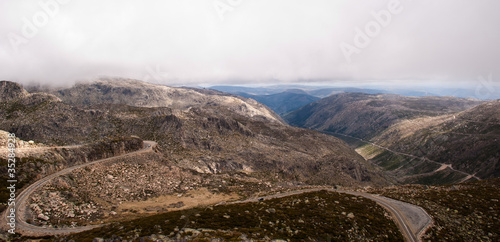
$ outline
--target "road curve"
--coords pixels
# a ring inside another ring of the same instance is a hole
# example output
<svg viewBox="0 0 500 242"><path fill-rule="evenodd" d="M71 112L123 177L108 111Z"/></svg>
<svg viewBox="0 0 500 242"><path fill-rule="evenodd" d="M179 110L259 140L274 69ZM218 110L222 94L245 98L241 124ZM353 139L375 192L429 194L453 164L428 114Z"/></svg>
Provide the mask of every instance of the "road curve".
<svg viewBox="0 0 500 242"><path fill-rule="evenodd" d="M415 242L419 241L418 237L418 233L414 233L410 228L410 225L408 221L402 211L401 211L396 207L382 197L367 193L353 192L344 191L344 193L364 197L374 201L389 211L395 220L403 235L408 241Z"/></svg>
<svg viewBox="0 0 500 242"><path fill-rule="evenodd" d="M432 160L431 160L426 157L421 157L410 154L400 152L392 150L388 148L377 144L373 142L352 136L334 132L322 131L324 133L330 135L334 134L359 140L360 141L385 150L394 154L398 155L405 156L416 159L420 159L437 164L441 166L445 165L449 165L449 167L448 168L455 172L460 173L467 176L464 180L460 182L460 183L467 180L471 178L474 178L478 180L482 180L474 174L470 174L460 170L454 169L451 165ZM432 172L437 172L440 168L436 169L438 170L436 170ZM423 174L417 174L420 175L425 175Z"/></svg>
<svg viewBox="0 0 500 242"><path fill-rule="evenodd" d="M311 188L309 189L296 190L288 192L259 197L250 198L245 200L232 202L225 204L232 204L252 202L257 202L262 199L270 199L279 198L311 192L325 190L331 192L335 192L344 193L357 196L361 196L374 201L390 212L400 230L407 241L415 242L420 241L420 237L425 231L430 223L432 223L432 218L426 213L424 209L415 205L405 203L398 201L399 205L411 206L419 209L419 218L425 221L419 221L425 225L417 229L415 225L411 223L407 217L408 213L407 211L403 211L390 199L380 196L372 194L360 192L347 191L329 188Z"/></svg>
<svg viewBox="0 0 500 242"><path fill-rule="evenodd" d="M135 155L151 151L157 143L153 141L144 141L144 146L142 149L132 152L108 158L98 160L90 162L67 168L58 172L45 177L32 184L25 189L17 196L15 205L16 213L16 233L20 233L24 235L31 236L59 235L80 232L92 229L101 226L99 225L69 228L51 228L35 226L26 222L24 216L26 213L26 204L28 199L32 193L54 178L67 174L76 169L99 163L110 161L114 159L121 158L128 156ZM10 207L8 207L3 214L3 218L1 222L2 227L7 228L7 218Z"/></svg>
<svg viewBox="0 0 500 242"><path fill-rule="evenodd" d="M156 146L156 142L152 141L144 141L144 148L140 150L125 154L95 161L71 167L58 172L43 178L30 185L17 196L16 203L16 233L20 233L24 235L31 236L60 235L81 232L102 226L98 225L70 228L50 228L35 226L26 222L24 216L26 213L26 203L31 194L48 182L55 178L69 173L76 169L88 166L94 164L109 161L115 159L147 152L151 151L154 146ZM425 226L418 231L414 231L410 228L413 226L409 223L404 211L402 211L388 199L384 197L366 193L340 190L329 188L314 188L310 189L304 189L270 195L258 198L251 198L241 201L226 203L230 204L252 202L258 202L260 198L267 199L278 198L315 191L326 190L332 192L339 192L367 198L376 202L389 211L403 234L408 241L419 241L419 235L423 234L428 226L432 221L429 215L422 208L418 207L425 215L428 219ZM6 228L7 214L10 207L5 210L3 217L6 219L1 221L1 225Z"/></svg>

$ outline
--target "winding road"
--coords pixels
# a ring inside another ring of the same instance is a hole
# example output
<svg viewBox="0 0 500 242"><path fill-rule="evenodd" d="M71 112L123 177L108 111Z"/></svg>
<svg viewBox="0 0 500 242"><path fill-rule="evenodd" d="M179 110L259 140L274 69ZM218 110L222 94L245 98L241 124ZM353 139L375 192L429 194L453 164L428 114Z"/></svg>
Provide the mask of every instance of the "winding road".
<svg viewBox="0 0 500 242"><path fill-rule="evenodd" d="M261 199L268 199L285 197L315 191L326 190L332 192L337 192L349 194L357 196L361 196L374 201L390 212L405 238L409 241L420 241L419 237L428 227L432 222L432 218L420 207L376 195L361 192L347 191L330 188L313 188L311 189L304 189L270 195L263 197L252 198L240 201L231 202L225 204L230 204L252 202L257 202ZM99 163L105 162L124 157L149 152L158 144L153 141L144 141L144 145L143 149L125 154L82 164L65 169L41 179L32 184L25 189L17 196L15 208L16 210L16 232L28 236L62 235L66 234L82 232L102 226L98 225L68 228L59 228L41 227L30 224L25 221L26 210L28 201L31 194L51 180L62 175L68 174L77 169ZM3 214L4 219L0 221L2 227L7 228L7 211L11 209L9 207Z"/></svg>
<svg viewBox="0 0 500 242"><path fill-rule="evenodd" d="M57 235L75 233L92 229L100 226L100 225L69 228L57 228L41 227L30 224L25 221L26 209L26 205L31 194L51 180L62 175L68 174L77 169L98 163L102 163L116 159L148 152L150 152L157 143L153 141L144 141L144 146L142 149L132 152L104 159L94 161L70 167L45 177L32 184L25 189L17 196L15 205L16 217L16 233L21 233L28 236L34 236ZM6 221L7 221L8 212L12 207L8 207L3 214L4 219L1 220L0 225L5 228L9 228Z"/></svg>
<svg viewBox="0 0 500 242"><path fill-rule="evenodd" d="M322 131L323 133L331 135L333 134L335 135L339 135L350 138L358 140L365 143L369 144L378 148L383 149L387 151L397 155L406 156L411 158L418 159L440 165L440 168L432 172L423 174L417 174L420 175L424 175L434 173L442 170L441 167L445 166L451 170L466 176L460 183L465 181L471 178L474 178L478 180L482 180L474 174L470 174L460 170L458 170L452 167L451 164L447 164L431 160L425 157L421 157L410 154L400 152L392 150L388 148L366 140L352 136L339 133L333 132Z"/></svg>
<svg viewBox="0 0 500 242"><path fill-rule="evenodd" d="M356 196L360 196L374 201L385 209L391 214L400 230L407 241L415 242L420 241L420 237L434 221L432 219L425 210L418 206L391 199L381 196L362 192L348 191L330 188L311 188L309 189L304 189L270 195L267 196L250 198L245 200L232 202L225 204L234 204L252 202L258 202L263 199L270 199L279 198L311 192L325 190L331 192L335 192L348 194Z"/></svg>

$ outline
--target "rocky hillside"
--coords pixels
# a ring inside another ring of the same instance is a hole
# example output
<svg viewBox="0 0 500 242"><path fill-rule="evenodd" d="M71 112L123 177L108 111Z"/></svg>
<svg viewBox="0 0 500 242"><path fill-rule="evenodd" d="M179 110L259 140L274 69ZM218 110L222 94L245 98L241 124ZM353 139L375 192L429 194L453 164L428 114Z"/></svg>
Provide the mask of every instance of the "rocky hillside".
<svg viewBox="0 0 500 242"><path fill-rule="evenodd" d="M498 134L498 101L488 103L480 102L476 100L446 97L424 97L418 98L389 95L339 94L308 105L286 116L286 120L295 125L312 128L343 138L356 148L359 153L395 176L403 183L438 184L460 182L470 179L479 179L499 177L498 166L500 147L497 142Z"/></svg>
<svg viewBox="0 0 500 242"><path fill-rule="evenodd" d="M140 139L131 137L114 137L116 138L102 140L98 142L80 146L66 147L53 147L37 144L30 144L24 140L17 139L16 144L16 168L19 172L15 176L18 181L16 186L19 190L37 180L61 170L69 167L100 159L111 157L122 154L141 149L144 143ZM7 174L8 154L9 153L5 146L0 146L0 174ZM0 189L0 201L7 201L9 193L6 188L8 185L6 180L2 179L0 182L2 189ZM7 137L6 132L0 130L0 144L7 143Z"/></svg>
<svg viewBox="0 0 500 242"><path fill-rule="evenodd" d="M343 142L335 138L312 131L290 127L279 122L253 116L247 113L242 115L223 105L216 105L199 107L195 105L186 109L176 109L165 107L134 107L121 104L104 104L88 106L73 106L71 101L48 100L39 104L25 104L24 98L1 104L0 128L13 133L25 140L33 140L38 143L65 145L70 144L91 143L107 137L136 135L143 138L157 141L162 152L167 154L181 166L201 172L213 173L242 170L280 179L319 183L341 183L354 184L383 182L378 174L357 154ZM118 100L127 100L119 95L113 95ZM47 94L31 94L43 96L52 96Z"/></svg>
<svg viewBox="0 0 500 242"><path fill-rule="evenodd" d="M23 89L24 88L20 85L16 83L7 81L0 81L0 102L6 102L18 99L23 98L29 95L27 91Z"/></svg>
<svg viewBox="0 0 500 242"><path fill-rule="evenodd" d="M241 115L252 117L256 117L274 121L281 122L281 118L265 106L251 99L248 99L211 90L204 90L189 88L181 88L158 85L127 79L102 79L88 83L80 83L71 88L57 91L53 93L61 98L64 102L73 105L121 104L139 107L168 107L174 109L181 110L193 107L203 108L220 107Z"/></svg>
<svg viewBox="0 0 500 242"><path fill-rule="evenodd" d="M290 125L318 130L344 134L354 136L358 138L368 139L373 137L397 122L401 120L427 116L435 116L462 111L482 103L478 100L448 97L408 97L396 95L384 94L342 93L325 98L307 105L283 117Z"/></svg>
<svg viewBox="0 0 500 242"><path fill-rule="evenodd" d="M225 196L218 193L232 194L237 197L248 196L261 191L300 184L337 184L353 186L382 185L391 183L381 172L367 162L351 148L341 140L315 131L291 127L269 117L247 112L234 112L234 106L227 100L244 100L206 90L183 89L183 94L190 93L214 102L186 104L182 108L166 107L141 107L109 103L84 105L78 101L71 101L71 95L62 96L63 101L50 94L30 94L0 103L0 128L24 140L33 140L35 144L42 143L46 146L57 145L70 145L100 142L109 142L109 137L123 137L138 136L145 140L152 140L159 143L154 152L117 161L111 164L93 166L62 177L46 186L44 193L34 195L32 202L33 223L57 226L69 226L74 223L78 224L133 217L137 212L160 211L180 206L180 201L167 203L159 207L146 205L150 200L192 191L204 194L201 200L216 201L207 198ZM114 100L131 100L143 98L143 93L130 96L134 91L141 90L140 86L128 89L120 89L127 98L112 93ZM106 98L98 88L96 96L90 90L85 96ZM43 159L58 156L56 151L48 151ZM31 102L31 97L41 97L39 102ZM28 156L26 171L32 166ZM128 207L118 207L122 203L133 204ZM35 164L34 171L40 168ZM83 95L74 98L79 100Z"/></svg>
<svg viewBox="0 0 500 242"><path fill-rule="evenodd" d="M482 104L474 108L451 115L440 116L433 119L425 118L410 120L395 125L372 140L381 145L400 152L428 158L422 162L437 161L450 166L437 172L433 172L441 167L434 164L435 168L427 170L430 174L426 176L412 176L408 181L417 181L421 183L432 183L432 180L437 180L446 173L455 170L462 171L461 178L482 179L500 177L500 113L500 100ZM379 163L387 167L388 163L381 163L383 157L387 157L389 151L385 151L373 158ZM389 166L401 166L394 163Z"/></svg>

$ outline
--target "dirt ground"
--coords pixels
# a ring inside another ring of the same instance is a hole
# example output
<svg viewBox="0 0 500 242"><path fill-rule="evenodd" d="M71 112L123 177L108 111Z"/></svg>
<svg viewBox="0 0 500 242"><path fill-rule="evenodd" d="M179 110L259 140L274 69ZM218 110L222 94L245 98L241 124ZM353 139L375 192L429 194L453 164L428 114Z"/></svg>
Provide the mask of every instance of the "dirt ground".
<svg viewBox="0 0 500 242"><path fill-rule="evenodd" d="M199 206L216 204L220 202L237 200L241 197L236 194L216 194L209 191L205 187L197 190L192 190L185 194L162 196L139 202L124 202L117 207L116 211L119 213L127 213L133 211L140 214L147 213L154 213L164 211L172 211L188 209Z"/></svg>

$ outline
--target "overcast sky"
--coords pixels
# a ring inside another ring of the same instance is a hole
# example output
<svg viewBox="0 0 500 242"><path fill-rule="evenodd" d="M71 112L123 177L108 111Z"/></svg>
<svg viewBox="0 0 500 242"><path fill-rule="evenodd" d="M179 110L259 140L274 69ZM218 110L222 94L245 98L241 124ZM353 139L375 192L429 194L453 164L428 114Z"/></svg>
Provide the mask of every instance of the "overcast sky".
<svg viewBox="0 0 500 242"><path fill-rule="evenodd" d="M32 81L65 84L100 76L120 76L173 85L185 85L231 83L294 83L319 82L323 84L348 83L387 83L395 85L434 84L454 85L458 82L472 86L498 84L500 75L500 1L492 0L362 0L146 0L142 1L118 0L58 0L14 1L0 0L0 79L19 81L25 83Z"/></svg>

